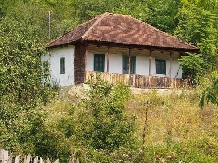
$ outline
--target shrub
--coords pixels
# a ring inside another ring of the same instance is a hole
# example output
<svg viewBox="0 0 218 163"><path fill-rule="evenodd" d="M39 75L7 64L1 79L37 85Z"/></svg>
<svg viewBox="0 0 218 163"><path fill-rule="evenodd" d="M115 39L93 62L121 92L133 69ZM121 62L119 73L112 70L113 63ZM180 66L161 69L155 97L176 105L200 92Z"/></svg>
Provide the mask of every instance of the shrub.
<svg viewBox="0 0 218 163"><path fill-rule="evenodd" d="M134 134L134 117L130 117L126 115L125 108L125 102L129 99L130 95L130 91L129 87L121 84L114 86L106 82L100 80L96 83L90 82L90 89L87 93L87 98L83 99L79 112L78 117L79 122L76 133L79 133L79 135L76 135L82 138L83 145L87 145L95 149L101 149L105 150L112 151L119 149L123 145L132 143L132 138Z"/></svg>

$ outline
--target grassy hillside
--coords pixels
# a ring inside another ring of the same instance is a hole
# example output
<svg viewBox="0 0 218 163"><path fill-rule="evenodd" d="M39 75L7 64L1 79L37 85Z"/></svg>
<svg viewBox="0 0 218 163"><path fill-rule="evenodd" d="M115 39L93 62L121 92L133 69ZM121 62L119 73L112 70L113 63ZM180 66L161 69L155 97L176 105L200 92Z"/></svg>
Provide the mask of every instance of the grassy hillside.
<svg viewBox="0 0 218 163"><path fill-rule="evenodd" d="M197 90L186 90L181 92L175 89L175 92L169 93L161 93L153 92L134 96L136 97L130 101L129 109L135 112L138 117L137 122L138 131L137 135L143 137L143 131L144 135L145 156L146 160L152 160L155 156L161 162L167 161L168 162L179 162L181 159L185 162L216 162L218 154L217 142L217 124L218 120L217 113L217 107L209 104L204 109L200 109L199 104L199 95ZM146 119L146 113L147 115L147 122Z"/></svg>
<svg viewBox="0 0 218 163"><path fill-rule="evenodd" d="M59 149L63 148L63 144L67 145L71 152L75 153L75 157L79 158L83 161L88 158L93 161L107 162L112 160L119 163L118 159L122 162L172 162L172 163L181 161L186 162L216 162L218 159L218 142L217 138L218 134L218 128L217 130L218 120L217 107L211 104L207 104L202 110L199 106L199 94L197 90L176 90L163 92L153 91L146 92L139 94L132 94L128 101L125 102L125 113L127 113L128 117L135 117L135 129L133 133L135 141L133 145L128 145L110 153L104 150L100 151L91 151L88 146L79 146L75 140L80 141L77 134L72 134L72 132L70 137L66 137L66 128L74 128L74 130L80 131L76 129L78 124L77 118L81 113L81 108L77 107L81 100L75 96L71 96L54 101L44 108L48 115L45 124L46 128L52 129L51 134L62 136ZM80 119L80 122L86 120ZM88 123L86 127L90 127Z"/></svg>

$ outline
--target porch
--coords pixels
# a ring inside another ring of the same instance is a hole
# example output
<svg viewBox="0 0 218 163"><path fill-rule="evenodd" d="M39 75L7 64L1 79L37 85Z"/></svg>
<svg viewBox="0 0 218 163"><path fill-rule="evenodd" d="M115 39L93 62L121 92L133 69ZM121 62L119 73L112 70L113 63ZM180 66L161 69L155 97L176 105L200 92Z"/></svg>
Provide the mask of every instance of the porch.
<svg viewBox="0 0 218 163"><path fill-rule="evenodd" d="M152 76L141 75L135 74L122 74L114 73L102 72L90 71L86 71L85 82L86 83L91 80L95 82L96 81L100 78L101 79L104 81L108 81L110 83L116 84L121 83L128 84L133 87L137 88L146 89L162 89L177 88L181 88L188 87L188 80L179 79L175 78L164 77Z"/></svg>

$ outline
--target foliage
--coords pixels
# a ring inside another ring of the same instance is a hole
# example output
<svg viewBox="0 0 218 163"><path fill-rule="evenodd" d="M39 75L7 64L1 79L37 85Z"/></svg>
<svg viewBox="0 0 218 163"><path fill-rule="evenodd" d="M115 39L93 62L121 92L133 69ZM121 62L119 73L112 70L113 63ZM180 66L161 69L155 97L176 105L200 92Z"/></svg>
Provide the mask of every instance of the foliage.
<svg viewBox="0 0 218 163"><path fill-rule="evenodd" d="M216 107L217 103L217 71L217 45L218 41L217 0L211 0L134 0L130 1L122 0L118 1L112 0L86 0L82 1L74 0L5 0L0 2L0 97L1 101L0 108L0 147L19 153L29 153L46 157L59 158L65 161L70 154L84 162L164 162L216 162L217 158L217 119ZM197 45L200 49L200 54L190 54L180 59L186 76L203 76L203 78L198 78L201 84L200 90L201 94L184 91L179 94L174 92L165 96L160 95L156 92L149 93L138 96L132 96L128 87L120 85L115 87L105 82L91 83L90 90L82 101L75 97L70 100L74 102L54 101L45 106L50 100L49 95L53 95L48 87L48 83L41 84L42 75L49 76L45 68L43 73L39 56L45 53L43 48L44 44L76 26L104 12L127 14L150 24L162 30L175 35L184 41ZM48 38L48 11L51 11L51 38ZM201 96L200 106L204 106L204 110L199 110L198 103ZM137 139L142 139L143 133L145 144L139 143ZM209 101L216 105L204 104ZM144 150L138 147L144 144ZM145 125L145 116L148 118Z"/></svg>
<svg viewBox="0 0 218 163"><path fill-rule="evenodd" d="M152 91L140 94L132 95L124 101L125 108L123 113L128 117L124 120L127 124L135 124L132 132L130 132L132 137L126 133L125 137L129 142L120 145L119 148L109 142L105 142L107 146L100 146L102 141L107 141L102 136L105 132L109 133L110 138L116 142L117 137L115 133L124 131L114 129L100 117L104 117L107 121L115 119L107 112L108 103L113 96L114 88L104 83L100 85L94 84L83 98L81 103L80 99L74 97L77 102L61 101L50 104L43 109L49 114L44 122L44 128L41 132L37 134L37 151L45 157L47 155L53 158L59 158L63 161L69 153L75 158L77 158L82 162L116 162L164 162L177 162L181 161L186 162L204 162L204 159L211 163L218 158L217 151L217 142L216 137L218 133L217 126L218 122L217 115L217 108L212 105L206 105L204 110L199 110L198 101L199 103L199 92L195 90L185 91L174 91L162 92ZM142 143L137 140L142 139L142 134L145 121L146 111L147 107L147 122L145 132L145 142L144 149L141 148ZM119 96L126 97L125 88L118 91ZM114 135L110 136L110 132L106 127L114 131ZM98 139L92 138L98 134ZM137 117L135 120L130 117L132 116ZM97 106L97 100L101 105ZM116 125L122 127L122 125L118 124ZM109 115L107 118L104 114Z"/></svg>
<svg viewBox="0 0 218 163"><path fill-rule="evenodd" d="M0 117L2 124L7 131L8 137L6 143L5 141L3 147L7 148L25 152L32 152L35 150L32 147L30 140L24 140L24 137L30 137L35 134L33 130L37 130L41 127L37 125L41 123L41 119L39 123L36 117L41 116L33 110L37 105L42 104L46 104L49 100L50 89L42 86L42 70L40 58L40 55L45 54L42 45L38 41L36 35L34 40L31 34L35 33L36 28L34 26L28 27L24 24L12 18L7 17L3 17L0 21L0 77L0 97L1 101L0 108Z"/></svg>
<svg viewBox="0 0 218 163"><path fill-rule="evenodd" d="M150 24L156 27L161 30L172 34L177 26L178 24L178 17L175 16L177 15L180 5L181 7L181 1L179 0L161 0L163 1L157 0L146 0L146 3L148 7L149 15L147 20L149 24Z"/></svg>
<svg viewBox="0 0 218 163"><path fill-rule="evenodd" d="M84 138L83 145L88 144L95 149L101 149L106 150L113 151L117 149L125 144L131 144L134 127L134 119L129 118L125 113L125 103L130 96L130 91L128 87L123 85L114 86L103 81L99 81L96 83L90 83L90 90L88 93L88 97L84 100L83 105L84 105L81 113L79 113L80 125L78 133L80 133L80 137Z"/></svg>
<svg viewBox="0 0 218 163"><path fill-rule="evenodd" d="M182 67L184 72L183 73L183 77L186 78L191 78L192 80L196 78L197 73L202 73L204 72L203 67L204 62L201 54L199 54L193 53L195 54L188 53L188 56L182 56L179 60L180 63Z"/></svg>
<svg viewBox="0 0 218 163"><path fill-rule="evenodd" d="M185 162L193 162L204 163L206 162L211 163L216 162L217 158L217 150L218 150L216 146L218 142L217 141L217 140L206 137L204 137L199 140L195 140L188 142L185 144L183 143L173 142L167 147L163 145L149 146L146 147L145 152L145 161L152 161L156 163L161 163L168 162L166 163Z"/></svg>
<svg viewBox="0 0 218 163"><path fill-rule="evenodd" d="M153 91L137 95L129 102L129 111L134 112L138 118L136 121L138 127L140 127L137 135L142 135L144 126L145 126L145 144L143 153L140 158L141 162L180 162L178 161L187 162L206 162L213 162L218 158L217 151L218 149L216 145L218 143L216 138L215 138L218 133L216 128L217 122L217 107L212 105L206 105L204 110L200 110L198 105L200 92L196 90L182 91L174 90L176 91L168 91L164 93L163 92ZM145 118L147 114L147 124L145 124Z"/></svg>
<svg viewBox="0 0 218 163"><path fill-rule="evenodd" d="M184 0L183 1L183 6L180 8L177 16L179 21L178 25L175 31L174 31L176 35L177 36L184 41L187 42L191 43L198 46L200 49L200 56L202 57L203 61L204 62L201 61L195 69L195 73L192 75L196 76L197 73L202 76L210 70L214 69L215 66L216 68L217 58L217 40L218 34L216 25L217 20L217 16L211 11L203 8L205 7L197 1L195 3ZM188 59L192 62L188 62L191 64L187 64L186 59L185 60L181 60L181 62L185 71L185 73L191 72L193 68L193 62L196 63L195 60L200 57L193 57L193 55ZM182 62L184 61L185 63Z"/></svg>
<svg viewBox="0 0 218 163"><path fill-rule="evenodd" d="M216 71L214 71L206 77L201 79L201 92L202 90L200 102L199 104L202 109L205 104L205 100L208 104L208 102L214 103L212 104L218 105L218 72Z"/></svg>
<svg viewBox="0 0 218 163"><path fill-rule="evenodd" d="M147 12L146 3L142 1L136 0L129 1L123 0L118 1L110 0L85 0L83 1L73 1L72 0L71 5L74 9L74 14L78 16L79 22L78 21L79 24L92 18L96 16L105 12L117 13L130 15L137 18L142 20L146 20L147 16Z"/></svg>

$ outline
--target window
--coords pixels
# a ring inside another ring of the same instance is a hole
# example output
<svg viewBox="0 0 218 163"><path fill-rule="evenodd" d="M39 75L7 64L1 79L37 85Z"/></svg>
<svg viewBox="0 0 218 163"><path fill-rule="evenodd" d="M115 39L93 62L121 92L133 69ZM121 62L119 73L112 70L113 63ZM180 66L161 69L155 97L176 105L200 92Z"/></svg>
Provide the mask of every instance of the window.
<svg viewBox="0 0 218 163"><path fill-rule="evenodd" d="M129 56L127 55L123 55L123 74L128 74L129 68ZM136 61L136 57L135 56L131 56L130 59L130 74L135 74Z"/></svg>
<svg viewBox="0 0 218 163"><path fill-rule="evenodd" d="M164 60L157 59L155 60L156 64L156 74L166 74L166 61Z"/></svg>
<svg viewBox="0 0 218 163"><path fill-rule="evenodd" d="M65 74L65 57L61 57L60 60L60 74Z"/></svg>
<svg viewBox="0 0 218 163"><path fill-rule="evenodd" d="M105 62L105 55L103 54L94 54L94 71L97 71L104 72Z"/></svg>

